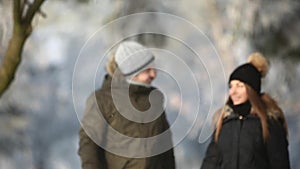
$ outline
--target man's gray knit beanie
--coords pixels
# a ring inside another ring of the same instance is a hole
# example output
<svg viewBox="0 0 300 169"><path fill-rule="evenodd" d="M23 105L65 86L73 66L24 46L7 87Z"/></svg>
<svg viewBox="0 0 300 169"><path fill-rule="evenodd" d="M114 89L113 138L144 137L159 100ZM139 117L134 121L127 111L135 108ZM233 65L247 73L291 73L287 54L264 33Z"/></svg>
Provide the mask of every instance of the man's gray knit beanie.
<svg viewBox="0 0 300 169"><path fill-rule="evenodd" d="M132 41L123 41L119 46L116 52L115 56L115 60L118 66L118 67L124 76L128 76L133 75L133 74L138 72L147 66L152 62L153 62L154 58L153 54L146 48L142 45L136 42Z"/></svg>

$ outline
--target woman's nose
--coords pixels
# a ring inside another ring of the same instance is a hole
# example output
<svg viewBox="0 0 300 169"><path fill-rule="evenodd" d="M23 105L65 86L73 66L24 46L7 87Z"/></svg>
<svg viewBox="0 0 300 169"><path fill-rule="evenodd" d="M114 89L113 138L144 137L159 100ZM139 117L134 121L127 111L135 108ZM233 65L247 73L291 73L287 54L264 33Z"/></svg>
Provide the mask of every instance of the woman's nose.
<svg viewBox="0 0 300 169"><path fill-rule="evenodd" d="M231 87L229 90L229 94L234 94L236 91L235 87Z"/></svg>

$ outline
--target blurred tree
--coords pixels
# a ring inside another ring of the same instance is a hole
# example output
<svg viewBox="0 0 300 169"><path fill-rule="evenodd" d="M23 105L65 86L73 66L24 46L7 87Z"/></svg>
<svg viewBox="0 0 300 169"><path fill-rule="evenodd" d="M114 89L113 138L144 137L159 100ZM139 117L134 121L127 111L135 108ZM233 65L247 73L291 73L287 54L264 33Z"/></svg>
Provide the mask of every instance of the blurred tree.
<svg viewBox="0 0 300 169"><path fill-rule="evenodd" d="M260 4L258 9L255 15L255 19L253 21L253 30L249 37L252 42L252 45L257 49L265 53L271 57L277 57L282 58L287 57L290 59L295 59L295 61L299 61L300 47L300 41L298 37L300 33L299 29L300 25L300 2L295 0L290 0L284 1L276 0L268 3L264 1Z"/></svg>
<svg viewBox="0 0 300 169"><path fill-rule="evenodd" d="M36 0L32 1L26 0L13 0L13 33L8 45L8 46L1 64L0 71L0 77L1 81L0 86L0 98L6 90L14 79L15 73L21 61L23 47L28 37L32 31L32 27L31 23L36 13L40 13L43 17L46 15L41 12L40 7L45 0Z"/></svg>
<svg viewBox="0 0 300 169"><path fill-rule="evenodd" d="M145 1L127 0L118 0L113 2L116 8L111 13L105 20L105 22L110 22L124 16L127 16L133 14L149 12L165 12L168 10L163 6L163 2L160 0L149 0ZM134 30L138 31L140 30L152 32L152 30L162 30L166 28L162 28L159 19L153 15L143 19L147 20L137 20L129 22L124 22L120 28L115 30L112 30L114 35L117 35L117 39L124 36L124 33L130 30ZM150 33L142 33L137 36L129 37L128 39L137 41L143 44L148 46L161 47L166 45L166 38L168 38L163 35ZM146 23L152 23L150 24L144 24ZM95 2L98 0L94 0ZM171 13L170 11L167 12ZM92 1L88 0L86 1Z"/></svg>
<svg viewBox="0 0 300 169"><path fill-rule="evenodd" d="M80 3L86 3L90 1L91 0L76 0Z"/></svg>

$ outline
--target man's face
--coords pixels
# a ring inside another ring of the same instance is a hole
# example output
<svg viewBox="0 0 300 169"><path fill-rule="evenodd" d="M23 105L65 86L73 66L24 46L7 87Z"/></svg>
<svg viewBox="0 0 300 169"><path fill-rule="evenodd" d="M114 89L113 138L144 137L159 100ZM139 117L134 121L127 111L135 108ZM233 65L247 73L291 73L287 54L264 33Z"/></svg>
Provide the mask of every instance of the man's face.
<svg viewBox="0 0 300 169"><path fill-rule="evenodd" d="M144 83L149 84L155 79L156 75L156 70L153 68L150 68L146 69L142 71L132 78L133 81L141 82Z"/></svg>

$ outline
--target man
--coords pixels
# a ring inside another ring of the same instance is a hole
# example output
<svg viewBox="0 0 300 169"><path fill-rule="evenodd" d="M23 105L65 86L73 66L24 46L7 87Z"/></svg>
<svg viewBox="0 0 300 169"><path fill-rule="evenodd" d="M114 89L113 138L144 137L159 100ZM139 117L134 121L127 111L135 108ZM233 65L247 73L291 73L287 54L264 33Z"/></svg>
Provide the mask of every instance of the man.
<svg viewBox="0 0 300 169"><path fill-rule="evenodd" d="M168 123L164 112L163 103L163 94L153 87L151 87L151 83L156 76L156 70L152 67L155 58L150 51L140 44L132 41L125 41L120 44L115 54L107 64L107 71L109 75L105 76L101 89L97 90L88 98L86 107L82 121L82 126L80 130L80 140L78 153L81 159L83 169L175 169L175 164L171 136Z"/></svg>

